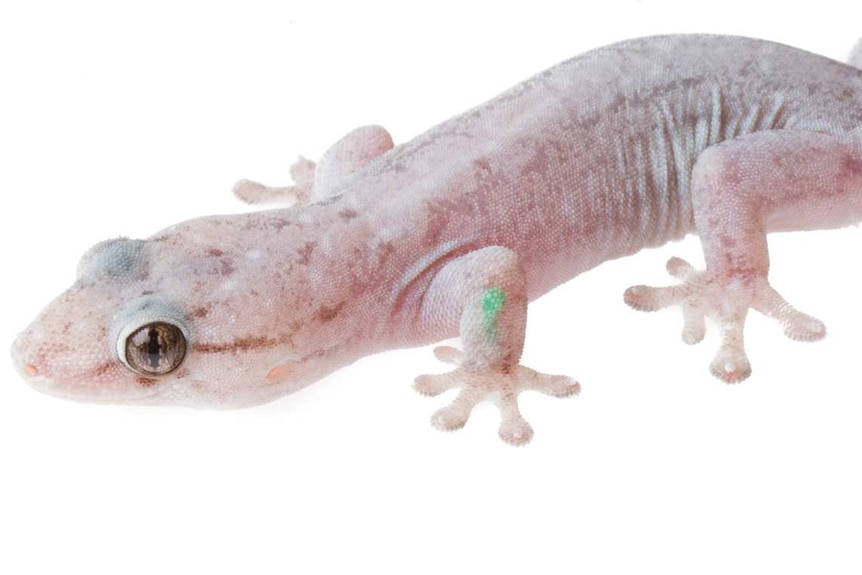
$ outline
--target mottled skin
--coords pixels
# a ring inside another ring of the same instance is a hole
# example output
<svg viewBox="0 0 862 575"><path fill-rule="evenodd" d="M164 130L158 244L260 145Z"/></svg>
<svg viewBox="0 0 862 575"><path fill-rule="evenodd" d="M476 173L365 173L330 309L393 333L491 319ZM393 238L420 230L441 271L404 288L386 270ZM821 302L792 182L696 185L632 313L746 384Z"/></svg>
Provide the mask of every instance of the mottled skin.
<svg viewBox="0 0 862 575"><path fill-rule="evenodd" d="M16 341L12 353L23 376L42 391L83 400L235 406L264 402L295 390L360 357L381 350L429 343L460 333L464 351L438 347L437 357L458 366L447 374L418 377L416 388L429 395L460 386L458 398L432 418L437 427L454 430L465 423L473 406L491 392L501 398L501 438L515 444L528 442L533 432L518 412L516 397L525 388L560 396L575 394L579 385L567 377L544 375L519 365L528 301L597 264L697 232L703 241L707 267L702 273L673 258L668 268L682 283L666 288L632 287L624 297L632 307L649 310L679 302L685 313L684 340L700 341L707 314L719 322L724 339L711 371L729 383L744 379L751 371L742 344L742 328L749 307L778 318L791 338L816 339L826 334L822 323L791 308L769 285L766 231L839 227L862 219L862 73L854 67L782 45L733 37L673 36L635 40L592 51L539 74L481 106L448 121L396 148L383 128L372 126L352 131L315 164L303 158L291 168L295 186L274 189L244 180L234 190L244 200L293 199L302 206L240 215L206 217L181 223L144 240L111 240L85 254L76 283L52 303ZM123 343L131 330L154 321L171 322L188 339L186 356L176 368L163 375L136 374L123 360Z"/></svg>

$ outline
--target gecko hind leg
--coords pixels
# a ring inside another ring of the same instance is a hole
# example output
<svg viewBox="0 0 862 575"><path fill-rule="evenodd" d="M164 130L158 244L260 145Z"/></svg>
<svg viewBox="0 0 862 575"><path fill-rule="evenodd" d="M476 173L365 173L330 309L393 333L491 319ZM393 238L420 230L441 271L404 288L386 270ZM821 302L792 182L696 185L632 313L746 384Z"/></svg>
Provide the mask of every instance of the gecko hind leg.
<svg viewBox="0 0 862 575"><path fill-rule="evenodd" d="M681 259L672 257L666 268L681 283L665 287L633 286L625 292L624 301L636 310L649 311L680 304L684 315L683 341L694 344L704 337L705 317L711 316L720 326L722 342L709 368L715 376L729 383L740 382L751 374L751 367L743 345L743 328L748 310L752 309L778 321L789 338L800 341L813 341L823 338L827 332L823 322L795 309L768 282L769 260L766 232L834 228L851 224L862 218L862 152L855 145L826 134L789 130L755 133L722 142L704 150L696 161L692 174L691 198L694 224L704 249L706 271L698 271Z"/></svg>
<svg viewBox="0 0 862 575"><path fill-rule="evenodd" d="M413 388L425 395L436 395L451 389L460 389L459 393L449 405L435 412L431 419L432 425L441 430L448 431L459 429L465 425L474 407L484 399L496 399L501 412L501 421L498 433L502 440L513 445L524 445L533 437L533 430L518 409L518 395L525 390L536 390L555 397L565 397L578 394L580 387L577 382L566 376L542 374L519 364L526 321L526 296L524 272L515 253L498 245L471 252L447 264L434 278L425 297L422 312L429 322L459 323L464 353L446 346L435 349L435 356L442 361L456 365L455 369L447 373L422 375L416 378Z"/></svg>

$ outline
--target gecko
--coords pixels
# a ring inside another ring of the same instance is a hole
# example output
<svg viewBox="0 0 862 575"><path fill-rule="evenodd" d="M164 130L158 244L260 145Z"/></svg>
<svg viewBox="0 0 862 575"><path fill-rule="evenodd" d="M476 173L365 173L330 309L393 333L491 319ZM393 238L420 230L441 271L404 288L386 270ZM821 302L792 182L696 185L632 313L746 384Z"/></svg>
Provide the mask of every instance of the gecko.
<svg viewBox="0 0 862 575"><path fill-rule="evenodd" d="M289 169L293 184L276 188L242 179L233 190L245 202L286 204L241 214L202 217L176 224L145 239L117 238L98 243L82 256L73 285L51 302L15 340L11 354L21 376L37 390L66 398L107 403L240 407L262 403L295 391L364 356L390 349L426 345L460 335L460 349L441 345L433 353L451 369L415 378L414 388L427 396L458 389L452 402L434 413L430 422L442 431L462 428L479 401L495 400L501 412L498 436L514 446L530 442L534 431L518 409L518 395L532 389L557 398L577 395L581 385L569 376L544 374L521 364L528 302L605 261L697 233L704 249L704 270L675 257L668 261L669 285L628 287L622 299L634 309L648 311L679 305L683 313L682 340L690 344L703 340L708 317L718 325L721 340L709 369L718 379L734 384L750 376L751 365L744 348L743 329L749 309L771 317L795 340L818 340L826 334L824 323L793 308L770 284L767 232L837 228L862 220L862 49L857 44L847 64L771 41L712 35L668 35L630 40L589 51L530 78L494 98L398 146L384 128L371 124L351 131L314 162L301 156Z"/></svg>

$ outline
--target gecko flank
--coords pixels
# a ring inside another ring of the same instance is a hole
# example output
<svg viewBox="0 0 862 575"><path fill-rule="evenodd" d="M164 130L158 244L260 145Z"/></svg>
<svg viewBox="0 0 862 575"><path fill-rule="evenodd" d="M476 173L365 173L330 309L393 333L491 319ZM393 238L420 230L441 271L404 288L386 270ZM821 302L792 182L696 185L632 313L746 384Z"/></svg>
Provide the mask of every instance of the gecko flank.
<svg viewBox="0 0 862 575"><path fill-rule="evenodd" d="M462 350L437 348L436 357L455 366L448 373L418 376L413 386L425 395L460 388L453 402L433 415L432 424L446 431L464 426L475 404L492 395L501 401L500 435L507 443L526 444L533 431L518 411L517 394L528 388L559 397L577 394L580 385L567 376L547 375L520 365L528 302L601 262L696 233L702 241L706 263L704 271L674 257L667 268L679 283L665 287L634 286L624 292L626 304L647 311L678 304L684 312L683 340L692 344L704 338L706 316L720 324L722 340L709 369L719 379L732 383L748 378L752 370L743 345L743 325L750 308L778 320L789 338L813 341L826 335L823 323L792 308L770 285L766 232L840 227L862 220L862 70L785 45L745 38L689 35L638 39L594 50L540 73L484 104L397 146L383 127L369 126L350 131L315 163L302 157L290 168L294 184L280 189L245 180L234 186L235 194L247 202L286 201L296 206L239 215L205 217L177 224L144 240L116 239L97 244L82 257L75 282L46 308L15 342L11 353L22 376L40 391L79 400L208 406L249 406L292 392L365 355L387 349L423 345L460 334Z"/></svg>

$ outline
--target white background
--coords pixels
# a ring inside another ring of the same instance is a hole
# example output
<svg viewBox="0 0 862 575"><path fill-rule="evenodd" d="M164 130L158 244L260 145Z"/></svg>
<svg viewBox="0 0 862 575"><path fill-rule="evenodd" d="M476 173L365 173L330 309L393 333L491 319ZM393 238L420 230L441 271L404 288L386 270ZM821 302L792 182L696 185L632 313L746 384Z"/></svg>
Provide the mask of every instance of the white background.
<svg viewBox="0 0 862 575"><path fill-rule="evenodd" d="M862 418L859 229L772 237L773 283L794 305L826 321L830 335L816 345L789 342L774 323L752 315L746 331L754 375L741 385L728 386L710 377L706 368L718 342L714 330L698 347L681 344L679 312L640 315L622 304L622 291L634 283L665 284L664 261L673 254L701 262L696 239L603 265L532 304L524 362L540 370L572 374L583 384L582 396L564 401L526 393L521 408L537 432L531 446L515 449L496 439L496 409L480 405L464 431L442 435L427 424L430 413L451 398L424 399L409 387L415 374L445 369L423 348L370 357L295 395L252 410L217 412L172 408L109 407L70 403L33 392L19 379L6 359L0 365L0 572L5 573L641 573L859 573L862 569ZM296 154L315 157L353 126L380 122L401 142L559 61L596 46L634 36L673 32L719 32L765 37L842 59L862 32L862 9L837 0L802 3L620 1L587 3L531 1L517 6L463 1L426 3L174 2L4 2L0 11L0 180L3 195L0 348L8 349L15 334L71 281L78 256L95 241L122 234L140 238L184 218L244 209L230 197L230 184L243 176L281 184Z"/></svg>

